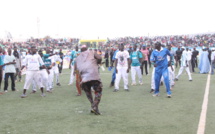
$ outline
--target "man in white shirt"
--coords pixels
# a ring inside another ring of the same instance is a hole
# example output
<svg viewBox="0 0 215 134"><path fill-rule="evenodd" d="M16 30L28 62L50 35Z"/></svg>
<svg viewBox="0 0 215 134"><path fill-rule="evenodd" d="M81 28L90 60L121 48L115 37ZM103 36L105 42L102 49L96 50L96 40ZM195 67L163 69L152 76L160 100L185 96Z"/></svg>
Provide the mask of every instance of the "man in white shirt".
<svg viewBox="0 0 215 134"><path fill-rule="evenodd" d="M15 60L16 60L14 56L13 54L12 56L12 52L10 48L8 50L8 55L5 55L4 62L5 70L4 68L5 74L5 78L4 87L4 91L7 92L8 84L8 79L10 76L11 80L11 87L12 91L13 91L17 90L15 88L15 81L14 76L16 72L15 66L16 62Z"/></svg>
<svg viewBox="0 0 215 134"><path fill-rule="evenodd" d="M186 51L184 51L185 48L183 46L182 49L183 53L182 51L181 64L181 66L177 76L176 76L175 80L178 81L179 77L182 73L184 69L185 69L188 75L189 79L189 81L192 81L192 78L190 72L189 67L188 63L189 64L188 62L189 58L189 56L188 56Z"/></svg>
<svg viewBox="0 0 215 134"><path fill-rule="evenodd" d="M187 56L187 60L190 72L192 72L192 63L191 65L192 52L187 48L186 47Z"/></svg>
<svg viewBox="0 0 215 134"><path fill-rule="evenodd" d="M56 75L56 84L57 86L61 86L60 82L59 81L59 73L58 64L56 63L61 63L62 61L62 60L58 54L59 53L55 53L53 56L52 53L53 52L50 52L52 56L51 56L48 58L52 60L56 62L55 63L52 68L53 73L52 82L53 80L52 89L54 86L54 75ZM47 55L49 52L47 53L46 51Z"/></svg>
<svg viewBox="0 0 215 134"><path fill-rule="evenodd" d="M41 90L42 94L40 95L43 97L45 97L45 94L43 92L43 85L41 79L40 70L40 66L44 67L42 68L47 68L44 66L44 62L43 62L41 57L39 56L41 55L36 54L36 50L35 46L32 46L31 49L31 54L27 55L25 59L25 61L23 65L21 70L26 66L26 68L27 68L25 81L23 93L21 96L21 98L23 98L27 97L26 92L29 88L31 85L33 80L35 80L36 85L38 85ZM21 71L19 72L21 73Z"/></svg>
<svg viewBox="0 0 215 134"><path fill-rule="evenodd" d="M212 48L211 59L211 74L213 75L214 74L215 62L215 48Z"/></svg>
<svg viewBox="0 0 215 134"><path fill-rule="evenodd" d="M122 44L124 43L120 44L120 51L116 53L116 60L115 64L116 70L116 76L115 87L114 92L117 92L119 89L119 84L121 77L123 78L124 82L124 87L125 91L129 91L128 86L128 75L130 67L130 57L128 51L124 50L124 44Z"/></svg>

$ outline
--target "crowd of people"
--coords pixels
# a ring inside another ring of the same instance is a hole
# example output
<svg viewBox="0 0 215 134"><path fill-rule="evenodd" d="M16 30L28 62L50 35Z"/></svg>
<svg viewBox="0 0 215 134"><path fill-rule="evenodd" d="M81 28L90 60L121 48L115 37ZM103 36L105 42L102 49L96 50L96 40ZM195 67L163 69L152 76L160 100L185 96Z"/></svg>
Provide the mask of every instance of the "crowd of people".
<svg viewBox="0 0 215 134"><path fill-rule="evenodd" d="M127 37L109 38L108 37L106 42L99 42L98 44L92 43L89 42L85 43L88 48L95 48L100 49L103 51L107 48L111 47L116 48L119 43L119 42L123 42L126 46L131 46L134 44L146 45L148 47L153 46L153 44L157 42L161 42L163 44L170 44L175 47L182 46L189 47L187 46L196 47L203 47L201 46L210 47L215 46L215 35L214 33L212 34L201 34L185 35L181 35L161 36L151 36L131 37ZM63 48L67 49L71 49L80 44L81 39L77 38L60 38L58 39L47 36L43 38L31 38L21 42L15 42L10 39L4 40L0 39L0 43L2 47L15 46L21 49L26 49L33 45L35 45L39 48L52 47L50 48L56 49Z"/></svg>
<svg viewBox="0 0 215 134"><path fill-rule="evenodd" d="M209 34L211 35L181 36L171 36L148 38L147 37L133 38L129 37L125 38L121 38L114 40L108 40L105 50L89 49L87 44L81 45L78 44L78 39L74 41L70 55L69 69L71 69L71 73L69 83L68 85L72 85L75 78L76 80L77 97L82 95L81 89L85 91L87 97L91 104L91 112L97 115L100 114L98 106L102 95L102 81L99 74L99 70L103 67L103 63L111 72L112 69L112 78L110 82L110 87L114 87L113 92L118 92L121 78L123 79L124 83L123 87L125 91L129 91L130 83L128 80L129 72L131 72L131 86L135 86L137 84L144 85L143 75L149 75L149 68L153 68L151 78L151 86L150 93L153 93L154 97L159 96L160 92L159 91L160 85L165 84L168 99L172 97L172 90L175 84L175 81L178 81L180 76L185 68L188 75L188 80L193 82L192 73L196 72L195 68L199 68L199 73L209 73L211 68L211 74L214 74L215 62L215 49L210 47L215 44L215 35ZM50 51L50 47L42 48L34 41L29 47L27 55L23 58L20 53L21 47L16 43L6 47L7 49L0 48L0 88L1 86L2 78L4 78L4 92L8 92L8 79L11 78L11 87L12 91L16 91L16 82L22 81L22 75L25 69L26 75L23 90L22 98L27 98L27 90L32 88L31 93L36 93L38 88L42 91L41 97L45 97L44 89L48 93L52 93L55 83L57 86L61 86L59 79L62 70L64 54L61 48L59 52L53 52L54 46ZM202 51L200 52L196 50L196 46L202 46ZM176 76L175 68L180 67L179 71ZM92 90L95 94L95 98L92 97ZM171 48L174 46L177 47L176 51ZM138 77L138 82L136 82L136 74ZM56 82L54 82L54 75L56 78ZM52 44L55 40L51 40ZM191 50L190 46L194 47ZM102 63L102 57L104 58ZM4 94L1 91L0 94Z"/></svg>

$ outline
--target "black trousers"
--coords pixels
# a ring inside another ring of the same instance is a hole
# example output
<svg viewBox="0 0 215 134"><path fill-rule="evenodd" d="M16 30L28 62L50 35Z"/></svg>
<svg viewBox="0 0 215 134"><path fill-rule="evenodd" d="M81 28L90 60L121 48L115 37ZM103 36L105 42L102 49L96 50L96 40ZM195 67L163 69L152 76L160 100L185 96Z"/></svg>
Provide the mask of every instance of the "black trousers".
<svg viewBox="0 0 215 134"><path fill-rule="evenodd" d="M195 72L194 68L197 67L198 69L197 58L193 58L191 59L192 71Z"/></svg>
<svg viewBox="0 0 215 134"><path fill-rule="evenodd" d="M63 67L63 62L61 62L58 66L59 72L61 75Z"/></svg>
<svg viewBox="0 0 215 134"><path fill-rule="evenodd" d="M143 61L141 68L141 73L143 76L143 67L145 64L145 70L146 76L148 73L148 72L147 68L148 70L147 65L148 62L147 61Z"/></svg>
<svg viewBox="0 0 215 134"><path fill-rule="evenodd" d="M109 67L109 60L107 58L105 62L106 62L106 67Z"/></svg>
<svg viewBox="0 0 215 134"><path fill-rule="evenodd" d="M1 90L1 85L2 81L3 73L2 69L0 69L0 88Z"/></svg>
<svg viewBox="0 0 215 134"><path fill-rule="evenodd" d="M98 110L98 106L100 102L102 94L102 87L103 87L101 82L96 80L93 80L82 84L82 88L85 92L87 97L91 104L92 109ZM91 93L91 88L92 86L95 91L95 96L93 101L92 91Z"/></svg>
<svg viewBox="0 0 215 134"><path fill-rule="evenodd" d="M176 61L176 69L179 65L180 68L181 64L181 60L180 62L181 57L177 56Z"/></svg>
<svg viewBox="0 0 215 134"><path fill-rule="evenodd" d="M15 91L15 84L14 73L5 73L5 78L4 87L4 91L7 90L8 86L8 79L10 76L11 80L11 87L12 91Z"/></svg>

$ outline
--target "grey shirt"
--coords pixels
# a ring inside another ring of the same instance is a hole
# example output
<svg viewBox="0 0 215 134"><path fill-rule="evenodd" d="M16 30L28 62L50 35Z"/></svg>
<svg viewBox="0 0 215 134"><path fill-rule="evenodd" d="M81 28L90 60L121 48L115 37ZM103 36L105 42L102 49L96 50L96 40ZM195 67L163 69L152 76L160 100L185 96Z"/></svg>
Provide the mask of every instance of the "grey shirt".
<svg viewBox="0 0 215 134"><path fill-rule="evenodd" d="M94 52L88 51L89 50L82 52L81 52L79 56L76 59L76 64L77 70L78 70L80 74L82 79L81 83L84 83L89 81L96 80L100 81L101 80L100 77L98 69L97 59L95 57Z"/></svg>

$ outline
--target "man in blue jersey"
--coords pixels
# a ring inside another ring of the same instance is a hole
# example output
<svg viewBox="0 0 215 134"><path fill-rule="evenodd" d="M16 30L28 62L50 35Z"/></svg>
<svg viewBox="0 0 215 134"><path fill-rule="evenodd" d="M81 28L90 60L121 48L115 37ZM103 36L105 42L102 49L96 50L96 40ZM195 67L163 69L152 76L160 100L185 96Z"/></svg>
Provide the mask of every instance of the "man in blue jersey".
<svg viewBox="0 0 215 134"><path fill-rule="evenodd" d="M150 60L150 61L154 63L155 71L154 77L155 81L155 91L153 95L154 96L159 96L159 91L160 81L162 76L164 77L164 81L166 86L167 96L169 98L171 98L171 93L170 89L169 76L168 67L171 63L172 59L172 55L170 53L168 49L161 47L161 43L160 42L156 42L158 43L155 43L155 51L154 49L151 55ZM168 54L171 58L170 63L169 61L168 63L167 56Z"/></svg>
<svg viewBox="0 0 215 134"><path fill-rule="evenodd" d="M113 87L115 83L116 75L116 70L115 67L112 74L112 78L111 82L110 87ZM113 65L116 59L116 55L118 51L119 53L119 49L115 51L113 55L111 63L111 67L113 67Z"/></svg>

